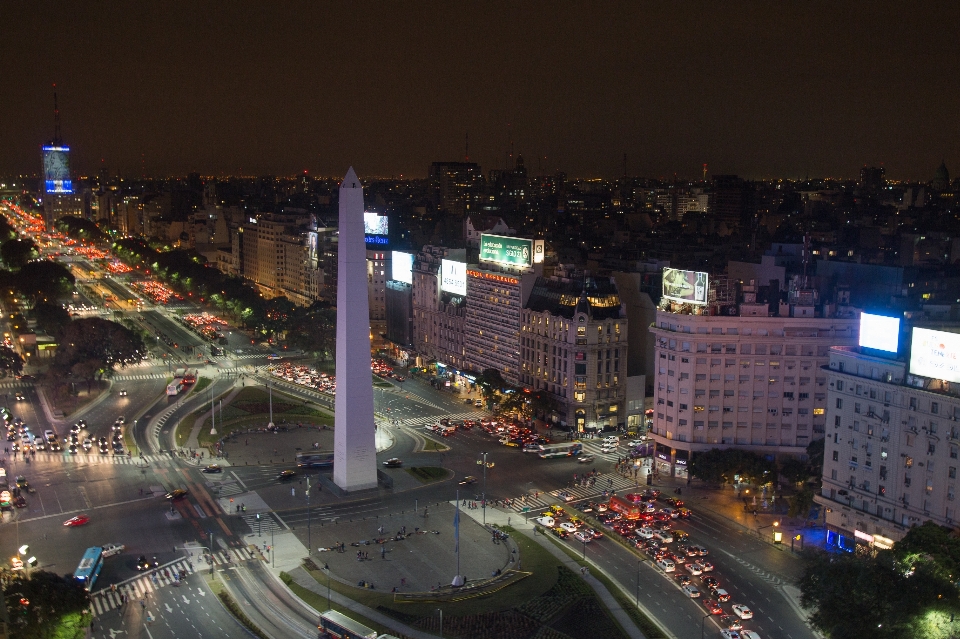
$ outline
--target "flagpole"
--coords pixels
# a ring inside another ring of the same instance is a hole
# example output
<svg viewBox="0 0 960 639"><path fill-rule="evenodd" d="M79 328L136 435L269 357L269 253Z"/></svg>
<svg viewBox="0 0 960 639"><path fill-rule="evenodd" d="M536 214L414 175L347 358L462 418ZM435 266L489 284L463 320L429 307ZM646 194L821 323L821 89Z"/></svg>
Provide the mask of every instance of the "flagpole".
<svg viewBox="0 0 960 639"><path fill-rule="evenodd" d="M456 520L457 526L455 527L456 541L457 567L457 576L459 579L460 573L460 559L459 536L459 513L460 509L459 490L456 490Z"/></svg>

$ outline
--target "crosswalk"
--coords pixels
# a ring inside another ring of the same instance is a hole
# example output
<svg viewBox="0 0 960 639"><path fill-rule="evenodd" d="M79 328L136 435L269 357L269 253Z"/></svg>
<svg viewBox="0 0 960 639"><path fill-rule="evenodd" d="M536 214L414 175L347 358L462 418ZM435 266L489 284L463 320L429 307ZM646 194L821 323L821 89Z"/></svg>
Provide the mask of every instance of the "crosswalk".
<svg viewBox="0 0 960 639"><path fill-rule="evenodd" d="M170 377L165 374L156 373L152 374L124 375L116 375L111 379L116 382L131 381L139 381L163 379Z"/></svg>
<svg viewBox="0 0 960 639"><path fill-rule="evenodd" d="M535 511L558 504L562 505L568 500L563 498L560 494L566 494L573 497L572 501L601 498L604 492L629 490L637 488L637 480L612 473L598 475L591 486L579 486L543 492L526 493L509 499L509 504L506 508L515 512Z"/></svg>
<svg viewBox="0 0 960 639"><path fill-rule="evenodd" d="M452 421L465 420L479 420L488 416L486 412L468 412L410 418L403 418L399 419L401 425L415 428L438 423L441 418L445 418Z"/></svg>
<svg viewBox="0 0 960 639"><path fill-rule="evenodd" d="M88 453L72 454L40 452L30 455L31 462L67 462L89 464L104 464L133 465L148 464L171 459L168 455L147 455L141 456L86 454Z"/></svg>
<svg viewBox="0 0 960 639"><path fill-rule="evenodd" d="M242 514L241 517L249 526L253 534L262 535L263 533L280 532L287 529L279 523L276 515L270 511L265 513L249 514Z"/></svg>
<svg viewBox="0 0 960 639"><path fill-rule="evenodd" d="M162 588L170 586L175 582L174 575L185 574L210 567L209 558L193 564L189 559L183 559L168 564L149 573L141 575L116 585L116 591L111 586L91 594L91 608L95 617L123 606L122 595L126 595L128 604L142 600L152 593ZM213 554L213 564L219 566L262 558L246 546L219 551Z"/></svg>
<svg viewBox="0 0 960 639"><path fill-rule="evenodd" d="M25 382L17 380L11 380L9 381L0 382L0 389L22 389L31 388L35 385L33 383Z"/></svg>

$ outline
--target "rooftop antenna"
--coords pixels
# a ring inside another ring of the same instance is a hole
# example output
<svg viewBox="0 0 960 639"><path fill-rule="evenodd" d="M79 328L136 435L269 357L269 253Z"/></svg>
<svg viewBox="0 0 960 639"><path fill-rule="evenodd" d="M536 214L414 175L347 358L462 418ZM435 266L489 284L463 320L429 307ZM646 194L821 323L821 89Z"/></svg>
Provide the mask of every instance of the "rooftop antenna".
<svg viewBox="0 0 960 639"><path fill-rule="evenodd" d="M704 182L706 181L706 177L708 169L708 167L707 163L703 163L703 178L702 178Z"/></svg>
<svg viewBox="0 0 960 639"><path fill-rule="evenodd" d="M468 130L465 134L465 161L468 162L470 161L469 150L469 133Z"/></svg>
<svg viewBox="0 0 960 639"><path fill-rule="evenodd" d="M623 155L623 176L627 178L627 155L625 152Z"/></svg>
<svg viewBox="0 0 960 639"><path fill-rule="evenodd" d="M53 93L54 101L54 113L55 133L53 143L56 145L62 145L60 117L58 106L58 101L57 97L56 84L53 84L54 94Z"/></svg>

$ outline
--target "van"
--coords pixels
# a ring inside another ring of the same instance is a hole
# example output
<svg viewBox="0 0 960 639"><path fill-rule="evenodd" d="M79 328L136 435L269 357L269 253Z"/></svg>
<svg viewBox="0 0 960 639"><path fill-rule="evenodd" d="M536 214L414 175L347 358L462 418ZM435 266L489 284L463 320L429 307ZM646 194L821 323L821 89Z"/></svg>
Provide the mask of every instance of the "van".
<svg viewBox="0 0 960 639"><path fill-rule="evenodd" d="M674 539L670 532L666 530L658 530L654 532L653 537L662 543L668 544L669 543L673 543Z"/></svg>
<svg viewBox="0 0 960 639"><path fill-rule="evenodd" d="M664 558L657 560L656 564L660 568L665 572L675 572L676 568L675 563L669 559Z"/></svg>

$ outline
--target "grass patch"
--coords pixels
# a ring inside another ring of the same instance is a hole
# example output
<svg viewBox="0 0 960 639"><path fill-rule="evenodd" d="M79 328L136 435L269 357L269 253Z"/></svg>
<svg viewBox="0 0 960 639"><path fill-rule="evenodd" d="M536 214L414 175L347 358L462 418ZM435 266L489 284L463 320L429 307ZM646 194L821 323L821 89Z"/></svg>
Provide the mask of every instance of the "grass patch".
<svg viewBox="0 0 960 639"><path fill-rule="evenodd" d="M197 393L202 392L206 388L213 382L211 378L200 377L194 385L192 391L193 393Z"/></svg>
<svg viewBox="0 0 960 639"><path fill-rule="evenodd" d="M397 631L391 629L360 615L354 611L340 606L332 602L328 602L326 596L316 593L293 582L287 574L287 579L283 580L291 590L296 595L310 606L319 612L321 612L331 609L335 610L344 614L358 622L378 632L378 634L389 634L397 637Z"/></svg>
<svg viewBox="0 0 960 639"><path fill-rule="evenodd" d="M449 471L438 467L411 467L406 469L406 472L418 479L422 483L428 483L445 479L449 476Z"/></svg>
<svg viewBox="0 0 960 639"><path fill-rule="evenodd" d="M230 613L244 626L253 634L261 639L268 639L270 638L243 613L241 608L231 596L224 591L220 591L217 596Z"/></svg>

